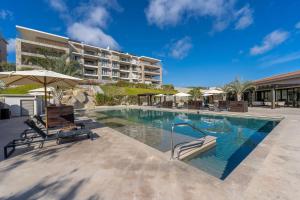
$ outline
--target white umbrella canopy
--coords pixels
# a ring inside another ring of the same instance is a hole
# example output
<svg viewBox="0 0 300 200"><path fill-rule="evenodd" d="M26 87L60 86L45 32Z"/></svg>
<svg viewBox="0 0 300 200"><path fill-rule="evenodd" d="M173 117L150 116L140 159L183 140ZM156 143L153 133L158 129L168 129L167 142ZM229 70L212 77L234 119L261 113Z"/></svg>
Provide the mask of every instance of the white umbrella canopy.
<svg viewBox="0 0 300 200"><path fill-rule="evenodd" d="M204 90L202 96L209 96L218 95L226 93L226 92L223 91L223 90L215 88L211 88L207 90Z"/></svg>
<svg viewBox="0 0 300 200"><path fill-rule="evenodd" d="M51 71L47 70L31 70L29 71L18 71L4 72L0 72L0 80L2 80L5 84L6 85L24 85L29 84L38 83L42 85L53 86L68 87L72 87L78 84L82 79L77 78L66 75Z"/></svg>
<svg viewBox="0 0 300 200"><path fill-rule="evenodd" d="M46 129L48 133L48 127L47 100L47 86L71 87L72 87L78 84L82 79L77 78L66 75L51 71L47 70L31 70L29 71L16 71L4 72L0 72L0 80L3 81L6 86L13 85L17 85L36 84L34 83L40 84L44 86L45 101L46 119Z"/></svg>
<svg viewBox="0 0 300 200"><path fill-rule="evenodd" d="M190 97L191 95L186 93L180 92L174 95L176 97Z"/></svg>
<svg viewBox="0 0 300 200"><path fill-rule="evenodd" d="M158 97L165 97L167 95L161 94L159 94L154 96Z"/></svg>

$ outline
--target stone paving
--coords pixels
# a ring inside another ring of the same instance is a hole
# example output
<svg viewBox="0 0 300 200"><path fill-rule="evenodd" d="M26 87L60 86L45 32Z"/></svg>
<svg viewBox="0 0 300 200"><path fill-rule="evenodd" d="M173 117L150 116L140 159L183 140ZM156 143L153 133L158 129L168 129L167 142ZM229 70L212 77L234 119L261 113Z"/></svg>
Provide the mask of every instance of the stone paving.
<svg viewBox="0 0 300 200"><path fill-rule="evenodd" d="M0 121L0 160L0 199L88 199L92 200L101 199L214 199L300 199L300 109L278 109L272 110L264 108L251 108L247 115L275 117L285 117L281 122L224 181L218 179L200 170L179 161L170 161L169 157L163 153L107 127L103 127L94 123L89 127L99 136L94 140L83 140L57 145L49 143L42 149L29 149L25 152L16 152L13 157L3 161L3 145L13 138L19 136L20 131L26 128L23 124L24 118L16 118L9 120ZM221 113L228 115L233 113Z"/></svg>

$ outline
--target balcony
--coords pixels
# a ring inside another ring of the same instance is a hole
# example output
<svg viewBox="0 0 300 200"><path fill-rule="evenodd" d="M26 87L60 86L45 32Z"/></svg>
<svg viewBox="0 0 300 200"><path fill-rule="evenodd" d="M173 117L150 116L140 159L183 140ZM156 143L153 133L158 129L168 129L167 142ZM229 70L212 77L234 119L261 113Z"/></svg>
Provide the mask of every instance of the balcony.
<svg viewBox="0 0 300 200"><path fill-rule="evenodd" d="M128 73L130 72L130 68L121 68L120 66L120 71Z"/></svg>
<svg viewBox="0 0 300 200"><path fill-rule="evenodd" d="M119 62L128 63L132 64L131 63L131 59L125 58L120 57Z"/></svg>
<svg viewBox="0 0 300 200"><path fill-rule="evenodd" d="M104 53L100 53L99 56L103 59L109 59L110 58L110 54Z"/></svg>
<svg viewBox="0 0 300 200"><path fill-rule="evenodd" d="M84 54L88 55L97 56L97 52L85 50L84 53Z"/></svg>
<svg viewBox="0 0 300 200"><path fill-rule="evenodd" d="M121 76L117 73L112 73L112 77L118 77Z"/></svg>
<svg viewBox="0 0 300 200"><path fill-rule="evenodd" d="M140 62L140 64L148 67L155 68L161 68L161 64L160 63L156 63L144 62Z"/></svg>
<svg viewBox="0 0 300 200"><path fill-rule="evenodd" d="M111 56L112 60L119 61L120 60L119 56L113 55Z"/></svg>
<svg viewBox="0 0 300 200"><path fill-rule="evenodd" d="M110 69L112 67L109 65L105 65L101 64L101 67L104 68Z"/></svg>
<svg viewBox="0 0 300 200"><path fill-rule="evenodd" d="M98 64L96 62L88 61L84 61L84 63L83 64L88 67L98 68Z"/></svg>
<svg viewBox="0 0 300 200"><path fill-rule="evenodd" d="M145 68L144 73L146 74L159 75L160 75L160 71L154 70L146 70Z"/></svg>

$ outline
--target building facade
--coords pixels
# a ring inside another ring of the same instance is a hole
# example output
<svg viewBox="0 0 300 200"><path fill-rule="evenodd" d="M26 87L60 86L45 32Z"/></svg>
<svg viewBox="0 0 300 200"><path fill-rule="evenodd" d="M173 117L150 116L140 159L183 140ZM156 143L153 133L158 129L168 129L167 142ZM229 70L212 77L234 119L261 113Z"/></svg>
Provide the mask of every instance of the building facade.
<svg viewBox="0 0 300 200"><path fill-rule="evenodd" d="M51 56L58 57L65 54L68 55L68 60L73 60L78 61L81 65L84 78L89 79L97 80L100 82L112 82L121 80L136 83L141 83L161 85L162 83L162 71L161 60L144 56L139 56L114 50L89 45L79 41L75 41L69 38L24 27L16 26L19 36L16 40L16 64L17 70L24 66L38 68L40 67L29 58L36 57L44 57L40 52L41 48L51 51Z"/></svg>
<svg viewBox="0 0 300 200"><path fill-rule="evenodd" d="M0 34L0 63L3 62L7 62L7 41L3 38L2 38Z"/></svg>
<svg viewBox="0 0 300 200"><path fill-rule="evenodd" d="M254 102L263 105L268 105L274 108L277 106L300 107L300 70L294 72L283 74L278 75L254 81L256 88L252 98Z"/></svg>

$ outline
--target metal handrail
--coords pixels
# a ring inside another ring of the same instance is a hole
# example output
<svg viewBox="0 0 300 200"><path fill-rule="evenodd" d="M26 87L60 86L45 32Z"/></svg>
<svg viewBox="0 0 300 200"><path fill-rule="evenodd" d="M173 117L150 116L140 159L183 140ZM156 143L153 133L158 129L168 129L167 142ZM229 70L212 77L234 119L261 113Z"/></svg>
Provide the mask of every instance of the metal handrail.
<svg viewBox="0 0 300 200"><path fill-rule="evenodd" d="M173 122L171 129L171 159L173 159L174 155L174 145L173 136L174 128L178 126L180 127L181 126L188 126L192 128L192 129L197 131L203 134L204 136L202 137L206 137L208 135L205 132L198 128L193 125L192 125L188 123L178 123L174 124Z"/></svg>

